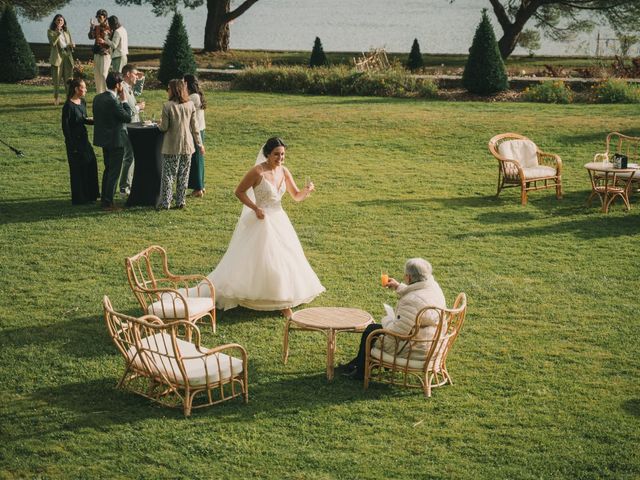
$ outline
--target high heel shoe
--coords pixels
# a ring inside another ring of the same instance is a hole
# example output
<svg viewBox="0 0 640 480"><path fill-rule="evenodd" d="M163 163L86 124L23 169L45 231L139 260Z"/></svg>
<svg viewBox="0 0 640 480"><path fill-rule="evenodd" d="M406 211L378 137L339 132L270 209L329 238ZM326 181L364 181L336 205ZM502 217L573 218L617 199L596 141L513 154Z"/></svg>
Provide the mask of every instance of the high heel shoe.
<svg viewBox="0 0 640 480"><path fill-rule="evenodd" d="M192 196L195 197L203 197L204 195L204 190L195 190L192 192Z"/></svg>

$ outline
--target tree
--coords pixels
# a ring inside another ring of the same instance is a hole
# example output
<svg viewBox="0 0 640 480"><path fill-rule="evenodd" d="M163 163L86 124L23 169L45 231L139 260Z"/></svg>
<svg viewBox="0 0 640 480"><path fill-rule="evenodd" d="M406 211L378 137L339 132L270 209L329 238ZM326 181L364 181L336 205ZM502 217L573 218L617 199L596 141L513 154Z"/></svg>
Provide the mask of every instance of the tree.
<svg viewBox="0 0 640 480"><path fill-rule="evenodd" d="M498 42L502 58L506 59L512 53L525 26L530 21L535 21L535 27L542 30L550 38L554 40L566 40L576 33L583 31L591 31L596 24L608 23L615 32L632 32L640 30L640 0L489 0L493 8L494 13L503 31L503 35ZM586 14L590 15L587 19Z"/></svg>
<svg viewBox="0 0 640 480"><path fill-rule="evenodd" d="M407 67L411 70L416 70L423 67L424 64L417 37L413 42L407 63Z"/></svg>
<svg viewBox="0 0 640 480"><path fill-rule="evenodd" d="M58 10L70 2L70 0L0 0L0 12L9 6L13 6L18 14L31 20L39 20L52 13Z"/></svg>
<svg viewBox="0 0 640 480"><path fill-rule="evenodd" d="M182 15L177 11L174 16L164 44L163 51L160 60L160 66L158 72L158 79L166 86L171 79L177 78L181 78L186 74L195 74L197 66L193 52L190 46L186 29L184 24Z"/></svg>
<svg viewBox="0 0 640 480"><path fill-rule="evenodd" d="M505 66L500 53L493 29L487 15L487 9L482 10L482 19L475 33L463 74L462 81L465 88L470 92L483 95L493 94L508 89L508 81Z"/></svg>
<svg viewBox="0 0 640 480"><path fill-rule="evenodd" d="M9 6L4 8L0 22L0 40L2 47L0 50L0 65L4 65L0 72L0 82L6 82L11 83L21 80L34 78L37 74L37 69L34 55L27 41L19 24L14 6Z"/></svg>
<svg viewBox="0 0 640 480"><path fill-rule="evenodd" d="M229 47L230 30L229 25L231 21L237 18L247 11L247 10L259 0L244 0L232 11L230 5L231 0L182 0L183 5L188 8L196 8L202 6L206 1L207 11L207 17L205 26L204 45L204 51L228 51ZM150 4L154 14L160 16L176 11L181 0L115 0L118 5L142 5L143 3Z"/></svg>
<svg viewBox="0 0 640 480"><path fill-rule="evenodd" d="M309 65L311 67L316 67L329 65L325 54L323 48L320 38L316 36L314 44L310 58Z"/></svg>
<svg viewBox="0 0 640 480"><path fill-rule="evenodd" d="M541 48L540 38L541 40L540 32L536 30L528 29L522 31L518 39L517 45L528 50L529 56L532 57L534 56L534 51Z"/></svg>

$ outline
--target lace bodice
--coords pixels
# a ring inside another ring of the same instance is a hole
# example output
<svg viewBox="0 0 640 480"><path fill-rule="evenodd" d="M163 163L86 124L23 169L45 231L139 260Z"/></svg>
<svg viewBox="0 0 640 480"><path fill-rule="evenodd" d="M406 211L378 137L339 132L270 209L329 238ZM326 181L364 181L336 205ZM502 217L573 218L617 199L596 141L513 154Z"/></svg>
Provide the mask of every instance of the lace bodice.
<svg viewBox="0 0 640 480"><path fill-rule="evenodd" d="M261 182L254 188L255 202L257 206L264 209L267 208L281 208L281 199L286 190L285 182L283 180L278 189L270 182L266 179L262 178Z"/></svg>

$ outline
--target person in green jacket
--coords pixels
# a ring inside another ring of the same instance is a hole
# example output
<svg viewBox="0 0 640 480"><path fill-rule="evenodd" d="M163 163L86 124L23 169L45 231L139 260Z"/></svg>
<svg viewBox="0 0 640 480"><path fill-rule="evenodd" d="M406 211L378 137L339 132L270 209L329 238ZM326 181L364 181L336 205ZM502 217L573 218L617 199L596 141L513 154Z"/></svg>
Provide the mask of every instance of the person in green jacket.
<svg viewBox="0 0 640 480"><path fill-rule="evenodd" d="M59 93L60 85L66 85L67 80L72 79L74 62L72 52L75 47L70 33L68 30L65 18L60 14L56 14L53 19L47 33L49 43L51 48L50 53L50 60L54 93L54 104L59 105Z"/></svg>

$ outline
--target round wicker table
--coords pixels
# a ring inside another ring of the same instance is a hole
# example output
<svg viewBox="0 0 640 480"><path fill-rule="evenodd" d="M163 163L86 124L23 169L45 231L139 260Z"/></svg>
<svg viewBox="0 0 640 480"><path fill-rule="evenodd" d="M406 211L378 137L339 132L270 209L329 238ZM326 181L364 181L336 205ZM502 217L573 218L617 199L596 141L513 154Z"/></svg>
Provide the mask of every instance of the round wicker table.
<svg viewBox="0 0 640 480"><path fill-rule="evenodd" d="M635 181L635 175L640 172L637 168L614 168L613 164L602 162L589 162L583 166L588 170L592 187L592 191L587 201L590 206L594 197L598 196L601 202L603 212L608 213L609 207L618 196L622 198L627 211L630 210L629 198L632 182Z"/></svg>
<svg viewBox="0 0 640 480"><path fill-rule="evenodd" d="M289 330L319 331L325 334L327 338L327 364L326 373L328 381L334 378L334 358L336 347L336 333L341 332L362 332L366 326L373 322L373 318L368 312L355 308L333 307L314 307L296 311L285 323L283 347L283 363L287 363L289 352Z"/></svg>

